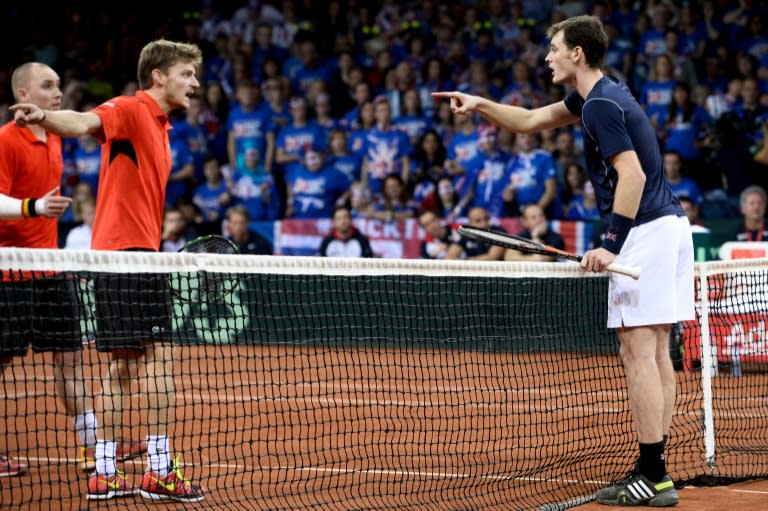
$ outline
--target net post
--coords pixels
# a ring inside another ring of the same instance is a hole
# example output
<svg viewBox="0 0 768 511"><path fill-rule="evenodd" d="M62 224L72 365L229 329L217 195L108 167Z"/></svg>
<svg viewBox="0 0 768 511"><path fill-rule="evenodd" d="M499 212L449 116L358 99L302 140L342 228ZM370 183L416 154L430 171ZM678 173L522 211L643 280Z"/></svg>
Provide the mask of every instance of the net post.
<svg viewBox="0 0 768 511"><path fill-rule="evenodd" d="M714 374L714 364L717 364L717 355L713 356L711 349L712 344L709 325L709 291L708 286L709 268L707 263L698 263L697 267L699 279L700 322L701 366L702 400L704 436L705 460L710 469L714 471L715 463L715 434L714 427L712 381Z"/></svg>

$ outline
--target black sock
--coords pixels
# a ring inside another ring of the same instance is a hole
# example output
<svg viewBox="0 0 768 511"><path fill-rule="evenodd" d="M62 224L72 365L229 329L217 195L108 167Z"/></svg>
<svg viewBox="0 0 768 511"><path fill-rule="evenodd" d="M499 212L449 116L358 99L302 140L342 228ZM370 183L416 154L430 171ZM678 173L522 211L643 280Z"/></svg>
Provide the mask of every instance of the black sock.
<svg viewBox="0 0 768 511"><path fill-rule="evenodd" d="M640 451L639 469L640 473L652 482L659 482L666 474L666 469L664 453L665 440L655 443L647 444L639 443Z"/></svg>

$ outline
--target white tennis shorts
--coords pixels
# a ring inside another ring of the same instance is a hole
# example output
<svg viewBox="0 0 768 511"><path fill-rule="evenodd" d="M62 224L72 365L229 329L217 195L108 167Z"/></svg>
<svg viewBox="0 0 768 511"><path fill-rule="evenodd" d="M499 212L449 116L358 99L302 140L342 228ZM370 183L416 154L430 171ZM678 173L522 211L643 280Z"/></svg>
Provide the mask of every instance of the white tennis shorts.
<svg viewBox="0 0 768 511"><path fill-rule="evenodd" d="M662 324L670 324L695 318L694 301L694 252L690 225L687 217L665 216L631 229L623 247L614 262L640 268L642 274L638 280L611 272L608 297L608 328Z"/></svg>

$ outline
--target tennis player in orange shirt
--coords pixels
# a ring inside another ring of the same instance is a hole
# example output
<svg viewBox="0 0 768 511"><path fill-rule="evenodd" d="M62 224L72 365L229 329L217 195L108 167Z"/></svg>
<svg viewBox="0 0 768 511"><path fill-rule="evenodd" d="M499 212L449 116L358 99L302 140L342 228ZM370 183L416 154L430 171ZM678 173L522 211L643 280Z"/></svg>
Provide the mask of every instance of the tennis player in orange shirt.
<svg viewBox="0 0 768 511"><path fill-rule="evenodd" d="M36 280L31 287L27 277L16 272L3 272L0 292L4 296L0 301L3 311L0 317L0 370L4 369L16 356L25 356L30 344L36 352L53 351L54 375L57 395L76 427L82 446L94 446L96 424L92 399L85 386L82 371L82 343L79 335L78 310L74 294L65 279L58 276ZM63 168L60 139L39 126L23 128L8 122L0 130L0 247L57 248L58 232L57 218L69 207L71 199L58 194ZM59 108L62 96L58 74L47 65L32 62L19 66L12 75L12 88L15 99L53 110ZM2 455L0 459L0 476L20 475L28 470L26 466ZM34 314L29 313L29 304L33 304ZM35 335L35 328L42 332Z"/></svg>
<svg viewBox="0 0 768 511"><path fill-rule="evenodd" d="M139 91L133 96L116 97L85 113L44 109L32 103L20 103L10 107L19 126L38 125L61 136L74 137L91 134L103 144L99 191L91 248L101 250L158 251L161 243L161 229L166 188L171 162L168 132L171 128L168 117L173 110L188 110L191 97L199 87L195 69L203 59L198 46L159 39L146 45L141 51L138 64ZM103 385L99 401L105 413L96 450L96 473L89 481L87 499L108 499L135 494L136 488L116 466L115 426L119 425L124 396L130 391L130 379L136 378L139 359L145 362L142 409L147 411L149 433L147 438L148 468L138 488L139 495L148 500L200 501L206 496L204 489L183 479L177 458L172 459L167 424L172 420L175 391L173 375L173 348L171 340L171 300L166 277L160 274L126 275L111 274L95 280L98 328L97 349L112 353L110 373ZM140 289L138 300L134 289Z"/></svg>

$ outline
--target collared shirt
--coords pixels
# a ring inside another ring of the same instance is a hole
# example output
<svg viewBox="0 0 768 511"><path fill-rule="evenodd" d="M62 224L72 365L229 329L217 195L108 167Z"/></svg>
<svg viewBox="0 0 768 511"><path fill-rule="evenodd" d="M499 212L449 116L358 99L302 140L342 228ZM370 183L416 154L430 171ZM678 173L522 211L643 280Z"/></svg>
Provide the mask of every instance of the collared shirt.
<svg viewBox="0 0 768 511"><path fill-rule="evenodd" d="M610 223L618 178L618 174L609 161L611 157L625 151L635 151L646 179L634 225L637 226L667 215L684 216L684 211L669 187L663 169L663 163L655 132L648 118L626 86L612 78L607 76L600 79L589 93L585 101L575 90L565 99L565 104L571 113L580 117L585 134L584 141L588 175L595 189L601 216L606 223Z"/></svg>
<svg viewBox="0 0 768 511"><path fill-rule="evenodd" d="M171 155L168 132L172 128L167 117L153 98L144 91L138 91L135 96L121 96L110 100L91 110L102 119L102 128L95 135L103 145L102 151L100 187L93 230L92 249L119 250L130 248L140 248L158 251L160 246L166 187L171 166Z"/></svg>
<svg viewBox="0 0 768 511"><path fill-rule="evenodd" d="M0 128L0 193L18 199L41 198L48 192L61 184L63 164L61 138L48 132L45 143L38 139L30 129L19 127L12 121ZM0 246L11 247L58 248L58 222L57 218L36 217L0 221Z"/></svg>

